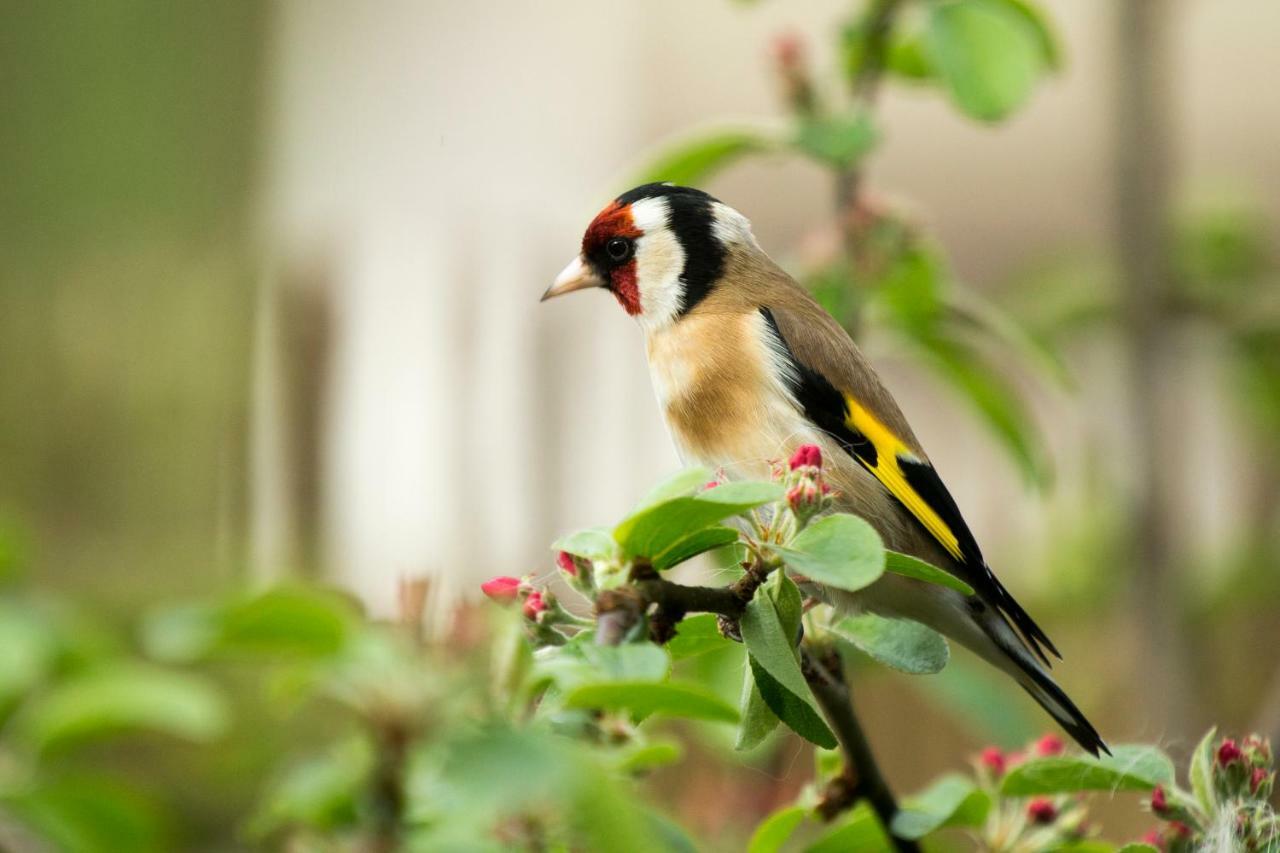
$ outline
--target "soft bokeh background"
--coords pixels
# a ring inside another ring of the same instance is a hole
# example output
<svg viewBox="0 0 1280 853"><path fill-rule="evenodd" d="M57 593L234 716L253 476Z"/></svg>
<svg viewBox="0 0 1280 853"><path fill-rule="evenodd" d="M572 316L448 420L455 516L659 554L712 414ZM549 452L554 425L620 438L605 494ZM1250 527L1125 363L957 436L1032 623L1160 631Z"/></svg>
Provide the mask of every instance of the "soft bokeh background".
<svg viewBox="0 0 1280 853"><path fill-rule="evenodd" d="M449 632L454 604L486 576L547 570L549 542L566 529L611 522L676 461L651 398L639 332L609 298L594 293L540 307L536 297L575 251L583 227L661 140L713 118L779 115L767 46L780 31L803 35L819 68L833 61L831 31L848 5L840 0L738 5L730 2L350 3L309 0L184 4L121 1L2 4L0 37L0 518L35 587L70 596L109 622L158 601L291 576L332 579L387 615L402 577L432 579L431 628ZM1276 547L1280 486L1273 413L1250 409L1215 330L1191 321L1169 331L1152 372L1134 372L1124 332L1108 326L1061 337L1075 390L1027 379L1020 384L1046 437L1055 477L1035 490L955 394L870 330L865 340L999 572L1065 651L1060 678L1112 740L1151 739L1184 750L1209 723L1280 731ZM1088 293L1110 279L1126 236L1117 209L1117 170L1149 153L1125 151L1125 49L1114 0L1047 0L1067 62L1008 123L978 126L932 93L888 85L877 108L885 140L869 163L870 190L907 206L938 237L960 279L1029 324L1065 279ZM1168 172L1170 221L1209 224L1209 240L1263 268L1280 248L1280 101L1272 87L1280 7L1265 0L1163 2L1153 87ZM959 761L988 733L946 709L946 675L930 688L885 676L860 689L861 708L893 782L912 787ZM747 163L715 178L706 188L751 218L762 245L790 265L831 215L831 182L819 168L777 158ZM1155 580L1137 569L1150 554L1163 554ZM1134 506L1157 506L1155 526L1136 521ZM1149 478L1150 441L1167 476ZM1033 709L1006 693L975 699ZM708 786L731 784L733 770L716 769ZM1133 429L1150 416L1161 438Z"/></svg>

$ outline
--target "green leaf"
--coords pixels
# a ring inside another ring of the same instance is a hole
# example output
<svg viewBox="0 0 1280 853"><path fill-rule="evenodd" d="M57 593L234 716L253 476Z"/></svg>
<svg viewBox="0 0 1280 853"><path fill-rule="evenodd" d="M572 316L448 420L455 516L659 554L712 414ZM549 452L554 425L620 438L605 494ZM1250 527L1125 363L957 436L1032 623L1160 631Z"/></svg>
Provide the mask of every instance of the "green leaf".
<svg viewBox="0 0 1280 853"><path fill-rule="evenodd" d="M876 531L863 519L847 514L835 514L820 518L811 523L794 538L788 546L776 548L791 570L830 586L851 591L862 589L878 579L885 567L884 548Z"/></svg>
<svg viewBox="0 0 1280 853"><path fill-rule="evenodd" d="M1124 845L1116 850L1116 853L1159 853L1159 849L1154 846L1145 843L1137 842L1133 842Z"/></svg>
<svg viewBox="0 0 1280 853"><path fill-rule="evenodd" d="M1058 70L1062 65L1061 51L1052 26L1041 8L1028 0L996 0L1002 5L1022 18L1034 34L1044 64L1047 69Z"/></svg>
<svg viewBox="0 0 1280 853"><path fill-rule="evenodd" d="M731 647L735 644L720 634L715 614L698 614L684 619L678 624L676 636L666 644L666 648L673 659L678 661Z"/></svg>
<svg viewBox="0 0 1280 853"><path fill-rule="evenodd" d="M1189 769L1189 779L1195 799L1205 814L1213 814L1217 811L1212 774L1215 759L1213 743L1217 734L1216 725L1206 732L1192 754Z"/></svg>
<svg viewBox="0 0 1280 853"><path fill-rule="evenodd" d="M885 68L900 78L910 81L925 81L933 78L936 74L921 40L917 34L903 34L895 32L890 35L885 60Z"/></svg>
<svg viewBox="0 0 1280 853"><path fill-rule="evenodd" d="M915 621L884 618L871 612L844 618L835 628L838 634L860 650L885 665L909 674L929 674L941 671L949 661L949 648L945 639L930 628Z"/></svg>
<svg viewBox="0 0 1280 853"><path fill-rule="evenodd" d="M800 806L793 805L782 807L766 817L757 827L750 839L746 853L778 853L784 844L804 820L808 810Z"/></svg>
<svg viewBox="0 0 1280 853"><path fill-rule="evenodd" d="M678 762L684 753L679 742L669 741L657 741L657 742L638 744L621 751L616 766L619 771L629 773L641 773Z"/></svg>
<svg viewBox="0 0 1280 853"><path fill-rule="evenodd" d="M784 628L783 614L790 621L792 608L798 615L798 605L792 607L788 588L794 589L794 584L780 575L774 575L763 595L759 592L748 605L740 622L743 639L750 655L749 663L762 698L778 718L803 737L821 746L835 748L836 740L818 710L810 689L800 669L795 643L795 631ZM781 607L775 598L782 598Z"/></svg>
<svg viewBox="0 0 1280 853"><path fill-rule="evenodd" d="M950 0L931 4L925 42L931 65L938 70L952 100L961 111L976 119L989 122L1003 119L1028 98L1045 65L1037 35L1025 18L998 0Z"/></svg>
<svg viewBox="0 0 1280 853"><path fill-rule="evenodd" d="M749 751L761 744L777 727L779 719L764 700L757 685L754 669L749 666L743 672L742 698L740 702L741 712L741 722L734 746L736 751Z"/></svg>
<svg viewBox="0 0 1280 853"><path fill-rule="evenodd" d="M0 602L0 707L27 692L48 674L54 664L58 649L58 641L49 622L29 606L6 600Z"/></svg>
<svg viewBox="0 0 1280 853"><path fill-rule="evenodd" d="M949 774L939 779L922 792L904 800L901 809L893 818L891 827L894 835L904 839L917 840L944 826L978 827L984 823L991 804L991 798L969 778L958 774Z"/></svg>
<svg viewBox="0 0 1280 853"><path fill-rule="evenodd" d="M145 853L174 849L164 817L156 803L116 779L92 776L73 776L39 783L0 795L0 811L16 819L53 849L86 853Z"/></svg>
<svg viewBox="0 0 1280 853"><path fill-rule="evenodd" d="M584 643L577 646L579 652L599 676L608 681L661 681L669 675L671 667L671 659L666 649L649 642L608 646L603 646L592 643Z"/></svg>
<svg viewBox="0 0 1280 853"><path fill-rule="evenodd" d="M776 483L730 482L692 496L676 497L641 509L622 521L614 530L614 535L627 557L650 557L665 552L687 537L727 518L780 499L783 495L783 488Z"/></svg>
<svg viewBox="0 0 1280 853"><path fill-rule="evenodd" d="M873 149L878 140L878 134L872 121L866 113L859 112L850 114L822 115L801 118L795 142L796 148L818 161L839 169L851 168Z"/></svg>
<svg viewBox="0 0 1280 853"><path fill-rule="evenodd" d="M23 739L35 749L42 752L60 750L90 740L106 738L123 732L146 731L162 733L198 742L211 741L225 729L229 715L227 703L208 681L195 675L120 663L113 668L89 672L65 681L25 706L19 729Z"/></svg>
<svg viewBox="0 0 1280 853"><path fill-rule="evenodd" d="M279 656L306 658L333 656L344 648L356 625L355 609L349 600L332 591L294 586L282 586L259 594L219 605L189 605L170 608L148 616L143 625L143 644L152 655L163 660L186 662L212 657Z"/></svg>
<svg viewBox="0 0 1280 853"><path fill-rule="evenodd" d="M605 528L589 528L580 530L559 539L552 546L552 551L561 551L590 560L608 560L617 556L619 548L610 531Z"/></svg>
<svg viewBox="0 0 1280 853"><path fill-rule="evenodd" d="M738 711L715 695L695 686L677 683L621 682L590 684L575 688L565 697L565 706L571 708L598 708L612 710L628 710L641 718L657 714L728 723L737 723L739 719Z"/></svg>
<svg viewBox="0 0 1280 853"><path fill-rule="evenodd" d="M1068 367L1062 357L1044 335L1035 334L1002 308L968 288L956 286L948 293L945 306L948 318L971 326L975 335L1001 343L1019 363L1036 366L1042 374L1066 390L1074 390L1076 384Z"/></svg>
<svg viewBox="0 0 1280 853"><path fill-rule="evenodd" d="M1174 785L1174 767L1168 756L1155 747L1143 745L1123 745L1113 748L1113 754L1097 759L1086 756L1068 756L1034 759L1011 770L1002 780L1001 792L1007 796L1067 793L1082 791L1150 791L1158 784L1171 789Z"/></svg>
<svg viewBox="0 0 1280 853"><path fill-rule="evenodd" d="M674 498L691 496L700 490L706 484L714 479L715 475L710 469L703 467L682 468L652 488L642 499L637 506L637 510L663 503Z"/></svg>
<svg viewBox="0 0 1280 853"><path fill-rule="evenodd" d="M659 554L653 556L652 564L655 569L662 570L672 567L705 552L734 543L739 539L739 531L735 528L716 526L697 531L673 544Z"/></svg>
<svg viewBox="0 0 1280 853"><path fill-rule="evenodd" d="M974 589L969 585L955 576L922 560L894 551L886 550L885 571L943 586L956 590L966 595L974 595Z"/></svg>
<svg viewBox="0 0 1280 853"><path fill-rule="evenodd" d="M894 846L874 813L864 800L856 807L834 828L805 849L805 853L883 853L894 849Z"/></svg>
<svg viewBox="0 0 1280 853"><path fill-rule="evenodd" d="M629 185L659 182L669 182L680 185L695 186L747 155L769 152L778 148L778 134L772 128L737 126L700 129L664 145L658 155L642 169Z"/></svg>

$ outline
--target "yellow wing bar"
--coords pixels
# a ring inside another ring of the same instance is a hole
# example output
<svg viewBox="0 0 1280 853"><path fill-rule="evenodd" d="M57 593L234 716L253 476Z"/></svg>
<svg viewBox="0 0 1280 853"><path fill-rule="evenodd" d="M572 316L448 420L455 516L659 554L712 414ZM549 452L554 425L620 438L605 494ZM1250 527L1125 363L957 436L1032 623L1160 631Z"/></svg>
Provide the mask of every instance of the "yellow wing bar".
<svg viewBox="0 0 1280 853"><path fill-rule="evenodd" d="M907 445L876 417L849 395L844 394L848 413L845 423L848 427L866 438L876 450L875 463L862 459L864 465L921 523L936 540L957 560L963 560L957 536L939 514L908 482L898 462L900 457L910 461L920 461Z"/></svg>

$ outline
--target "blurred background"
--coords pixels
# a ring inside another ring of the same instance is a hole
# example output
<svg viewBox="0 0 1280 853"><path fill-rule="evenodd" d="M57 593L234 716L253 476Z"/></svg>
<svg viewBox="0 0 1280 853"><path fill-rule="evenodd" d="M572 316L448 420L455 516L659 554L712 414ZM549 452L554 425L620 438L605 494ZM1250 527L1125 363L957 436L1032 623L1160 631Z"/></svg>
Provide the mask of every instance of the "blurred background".
<svg viewBox="0 0 1280 853"><path fill-rule="evenodd" d="M95 622L122 625L156 603L290 578L326 579L357 595L374 615L394 614L404 579L429 579L428 630L456 632L455 609L486 576L549 571L549 543L565 531L618 519L652 483L678 466L652 400L639 330L601 293L539 306L536 298L577 249L583 228L672 138L721 121L775 123L788 114L787 66L798 49L820 86L832 85L848 0L765 2L346 3L326 0L197 4L119 1L2 4L0 41L0 514L5 560L40 597L72 601ZM947 258L947 278L1035 345L993 350L977 378L935 366L870 310L858 334L904 407L997 571L1065 652L1060 679L1111 740L1150 739L1184 752L1210 724L1280 733L1280 334L1275 303L1280 296L1280 101L1272 89L1280 6L1263 0L1044 0L1062 60L1006 121L977 122L930 87L886 81L873 103L880 144L859 169L864 208L891 211ZM868 730L895 784L915 788L1002 730L1012 742L1045 726L1028 703L986 683L962 657L929 680L878 676L857 692ZM822 265L837 242L831 169L770 153L708 175L703 187L751 218L762 246L799 275ZM733 762L694 773L707 791L738 783ZM790 784L786 752L748 784ZM728 819L711 804L689 819L711 831Z"/></svg>

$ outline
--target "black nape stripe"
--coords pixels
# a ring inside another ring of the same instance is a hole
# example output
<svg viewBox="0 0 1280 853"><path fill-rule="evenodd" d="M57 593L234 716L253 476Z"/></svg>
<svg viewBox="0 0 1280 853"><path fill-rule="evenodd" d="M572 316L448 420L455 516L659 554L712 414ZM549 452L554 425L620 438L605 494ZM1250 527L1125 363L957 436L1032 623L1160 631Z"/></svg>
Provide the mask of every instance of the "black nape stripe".
<svg viewBox="0 0 1280 853"><path fill-rule="evenodd" d="M687 314L711 292L724 272L727 250L714 233L714 209L717 199L698 189L663 183L652 183L637 187L618 197L617 202L627 205L646 198L662 198L667 201L669 210L669 226L684 250L685 262L680 278L683 286L683 301L679 316Z"/></svg>
<svg viewBox="0 0 1280 853"><path fill-rule="evenodd" d="M867 465L875 467L878 456L875 446L862 434L847 425L848 407L843 395L820 373L799 361L783 336L770 308L760 307L760 312L783 347L794 370L794 376L788 378L790 390L802 407L806 417L818 427L833 437L846 451Z"/></svg>

